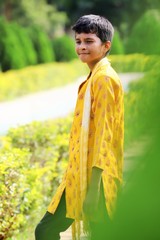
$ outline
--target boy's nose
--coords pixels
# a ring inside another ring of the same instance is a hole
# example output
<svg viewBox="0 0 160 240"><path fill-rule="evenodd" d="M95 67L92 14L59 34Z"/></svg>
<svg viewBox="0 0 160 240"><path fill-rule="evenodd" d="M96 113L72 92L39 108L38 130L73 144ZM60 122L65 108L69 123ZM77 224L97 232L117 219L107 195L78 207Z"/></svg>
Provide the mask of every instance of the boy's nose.
<svg viewBox="0 0 160 240"><path fill-rule="evenodd" d="M81 49L83 50L86 49L86 45L83 43L81 43L80 48Z"/></svg>

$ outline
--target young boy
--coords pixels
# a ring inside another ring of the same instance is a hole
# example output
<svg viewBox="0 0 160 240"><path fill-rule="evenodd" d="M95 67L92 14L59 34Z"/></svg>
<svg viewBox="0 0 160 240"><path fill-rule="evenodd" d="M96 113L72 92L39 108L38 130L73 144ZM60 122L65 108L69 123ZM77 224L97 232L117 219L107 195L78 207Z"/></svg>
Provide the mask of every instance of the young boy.
<svg viewBox="0 0 160 240"><path fill-rule="evenodd" d="M59 187L48 208L47 212L36 228L36 240L56 240L60 239L60 232L64 231L74 222L82 221L89 224L91 231L91 239L104 240L107 235L107 227L112 217L115 206L115 201L117 197L118 189L122 181L123 149L123 90L118 76L111 66L106 57L110 50L114 30L110 22L103 17L96 15L86 15L81 17L72 28L75 32L76 51L80 60L88 65L90 72L86 80L79 86L78 96L71 130L69 146L69 161L67 170Z"/></svg>

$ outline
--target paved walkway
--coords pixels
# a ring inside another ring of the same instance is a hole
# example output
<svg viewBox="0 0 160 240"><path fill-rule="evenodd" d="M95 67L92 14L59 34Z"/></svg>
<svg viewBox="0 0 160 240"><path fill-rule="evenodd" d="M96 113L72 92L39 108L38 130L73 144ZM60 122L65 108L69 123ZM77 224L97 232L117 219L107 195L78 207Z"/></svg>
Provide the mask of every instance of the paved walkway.
<svg viewBox="0 0 160 240"><path fill-rule="evenodd" d="M12 127L18 127L16 126L21 125L35 121L43 121L48 119L52 119L65 116L69 113L73 111L76 101L78 87L80 83L86 78L84 76L76 81L76 82L60 88L55 88L50 90L44 91L18 98L12 101L4 102L0 103L0 135L6 134L7 130ZM126 73L124 74L119 74L125 91L127 90L128 84L129 82L134 80L140 77L142 73Z"/></svg>

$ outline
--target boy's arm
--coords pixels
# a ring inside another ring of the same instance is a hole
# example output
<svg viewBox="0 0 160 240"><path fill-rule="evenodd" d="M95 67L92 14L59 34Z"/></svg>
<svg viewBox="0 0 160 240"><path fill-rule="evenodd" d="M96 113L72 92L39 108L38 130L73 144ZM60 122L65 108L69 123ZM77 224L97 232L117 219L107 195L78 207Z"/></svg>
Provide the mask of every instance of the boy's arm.
<svg viewBox="0 0 160 240"><path fill-rule="evenodd" d="M110 152L109 151L111 146L112 138L112 123L114 108L114 91L112 91L112 85L109 77L105 76L101 76L94 81L92 88L92 92L94 93L92 107L92 111L94 118L94 123L96 127L95 131L93 152L92 173L90 184L87 192L83 207L84 212L88 219L95 219L98 211L98 205L100 193L101 176L105 166Z"/></svg>
<svg viewBox="0 0 160 240"><path fill-rule="evenodd" d="M98 210L98 206L100 190L101 179L101 175L103 170L99 168L95 167L93 167L92 170L92 174L90 183L86 196L86 198L83 205L83 209L85 214L88 219L94 219L95 217L95 215Z"/></svg>

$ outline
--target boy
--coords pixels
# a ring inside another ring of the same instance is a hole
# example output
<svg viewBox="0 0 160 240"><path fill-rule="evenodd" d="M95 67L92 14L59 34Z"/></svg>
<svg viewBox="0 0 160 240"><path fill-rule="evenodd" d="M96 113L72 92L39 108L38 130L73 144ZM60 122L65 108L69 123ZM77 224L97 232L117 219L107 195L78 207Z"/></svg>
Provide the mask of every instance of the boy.
<svg viewBox="0 0 160 240"><path fill-rule="evenodd" d="M103 17L96 15L85 15L80 18L72 28L75 32L76 51L81 61L87 64L90 70L88 77L79 87L78 96L71 130L69 148L69 161L67 170L59 187L49 206L46 214L36 228L36 240L56 240L60 239L60 232L64 231L74 222L82 221L89 224L91 231L91 240L96 239L101 240L106 238L107 234L107 227L113 214L119 186L122 181L123 149L123 93L120 81L116 73L112 68L106 57L110 50L114 30L110 22Z"/></svg>

